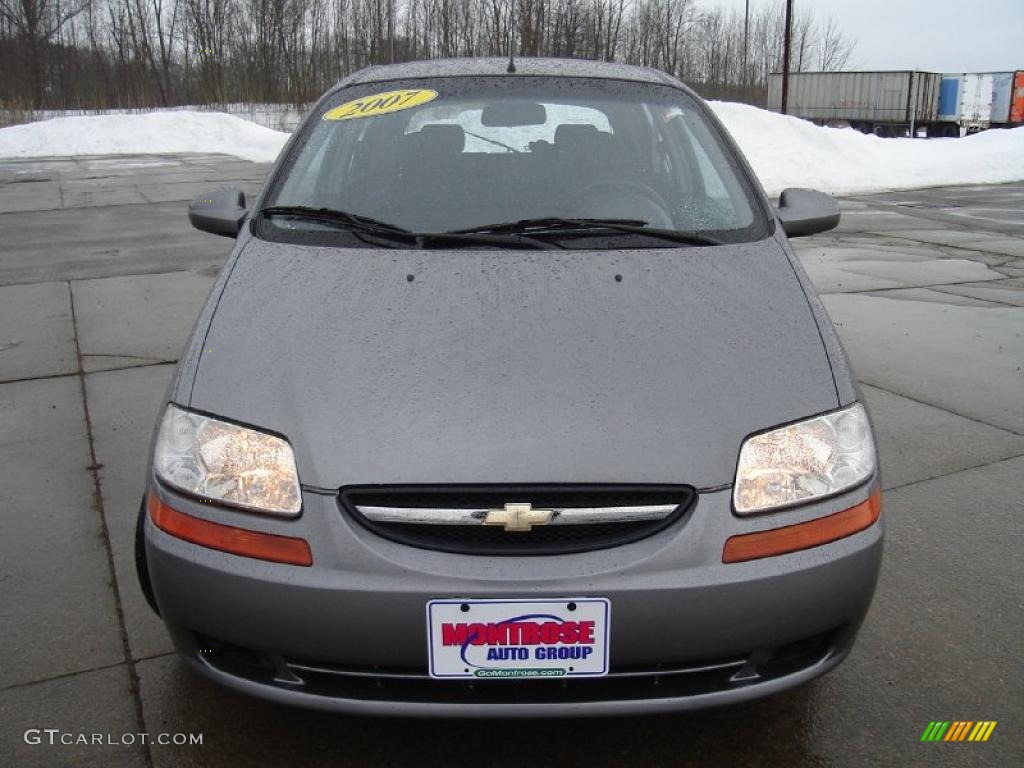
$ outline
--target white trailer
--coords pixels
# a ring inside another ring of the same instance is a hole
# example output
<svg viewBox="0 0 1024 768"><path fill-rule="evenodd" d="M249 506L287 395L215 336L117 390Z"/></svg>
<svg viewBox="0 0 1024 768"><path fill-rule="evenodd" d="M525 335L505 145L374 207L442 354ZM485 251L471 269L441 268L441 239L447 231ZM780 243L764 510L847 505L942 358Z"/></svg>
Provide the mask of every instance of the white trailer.
<svg viewBox="0 0 1024 768"><path fill-rule="evenodd" d="M946 128L945 135L964 135L988 128L991 122L994 91L994 82L993 75L989 73L949 73L941 77L938 121Z"/></svg>
<svg viewBox="0 0 1024 768"><path fill-rule="evenodd" d="M913 135L918 128L930 126L936 120L939 89L941 76L934 73L911 71L880 71L876 72L810 72L790 73L786 113L824 125L849 125L860 130L888 136ZM782 73L771 73L768 82L768 109L781 112Z"/></svg>
<svg viewBox="0 0 1024 768"><path fill-rule="evenodd" d="M963 75L961 103L960 124L965 133L972 133L988 127L991 121L991 114L993 91L993 78L991 74L979 74L967 73Z"/></svg>
<svg viewBox="0 0 1024 768"><path fill-rule="evenodd" d="M991 124L1007 125L1011 122L1010 116L1013 99L1014 84L1016 72L1006 72L992 73L993 85L992 95Z"/></svg>

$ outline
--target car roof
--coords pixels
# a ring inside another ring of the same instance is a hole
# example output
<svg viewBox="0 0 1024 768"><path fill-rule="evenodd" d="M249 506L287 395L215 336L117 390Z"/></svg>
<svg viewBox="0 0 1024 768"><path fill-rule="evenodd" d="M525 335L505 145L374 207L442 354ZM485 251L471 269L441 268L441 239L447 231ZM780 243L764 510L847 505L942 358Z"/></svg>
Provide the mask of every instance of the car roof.
<svg viewBox="0 0 1024 768"><path fill-rule="evenodd" d="M397 64L372 66L358 71L339 82L335 89L352 85L395 80L437 77L461 77L507 75L559 76L573 78L603 78L672 85L678 87L682 84L663 72L649 68L608 62L572 59L515 57L515 75L507 72L509 61L507 57L489 57L424 60Z"/></svg>

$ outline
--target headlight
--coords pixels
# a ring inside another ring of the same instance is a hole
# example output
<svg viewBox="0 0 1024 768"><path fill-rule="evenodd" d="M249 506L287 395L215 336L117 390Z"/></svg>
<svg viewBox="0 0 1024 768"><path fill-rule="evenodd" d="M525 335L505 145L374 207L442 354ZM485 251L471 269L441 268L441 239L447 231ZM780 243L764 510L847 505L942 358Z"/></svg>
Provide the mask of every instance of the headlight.
<svg viewBox="0 0 1024 768"><path fill-rule="evenodd" d="M161 423L155 447L154 466L159 480L188 493L252 510L287 516L296 516L301 508L301 495L292 449L286 441L276 436L228 423L169 405Z"/></svg>
<svg viewBox="0 0 1024 768"><path fill-rule="evenodd" d="M867 480L875 472L876 458L871 429L864 407L858 403L841 410L750 437L741 447L733 499L736 513L743 514L765 511L829 496L853 487Z"/></svg>

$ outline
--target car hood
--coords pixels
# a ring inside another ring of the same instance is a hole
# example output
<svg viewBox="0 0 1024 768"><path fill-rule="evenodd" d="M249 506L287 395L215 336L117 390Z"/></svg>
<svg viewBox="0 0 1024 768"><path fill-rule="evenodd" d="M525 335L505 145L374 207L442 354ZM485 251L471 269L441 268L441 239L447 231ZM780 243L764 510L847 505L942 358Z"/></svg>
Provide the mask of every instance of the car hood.
<svg viewBox="0 0 1024 768"><path fill-rule="evenodd" d="M207 332L192 390L190 407L285 435L293 445L302 483L330 489L349 484L513 482L687 483L702 488L731 484L741 442L750 433L837 407L831 369L810 307L782 246L774 240L706 248L660 248L619 251L437 251L346 249L275 244L253 239L235 261Z"/></svg>

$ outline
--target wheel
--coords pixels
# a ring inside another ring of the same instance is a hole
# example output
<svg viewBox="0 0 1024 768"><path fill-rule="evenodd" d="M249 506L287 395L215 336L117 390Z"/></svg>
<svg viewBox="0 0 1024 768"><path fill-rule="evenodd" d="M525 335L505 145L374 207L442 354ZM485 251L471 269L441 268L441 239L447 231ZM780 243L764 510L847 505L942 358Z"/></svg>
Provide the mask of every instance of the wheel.
<svg viewBox="0 0 1024 768"><path fill-rule="evenodd" d="M140 588L147 602L153 611L159 616L160 612L153 591L148 566L145 547L145 499L144 497L139 510L134 543L136 572Z"/></svg>

